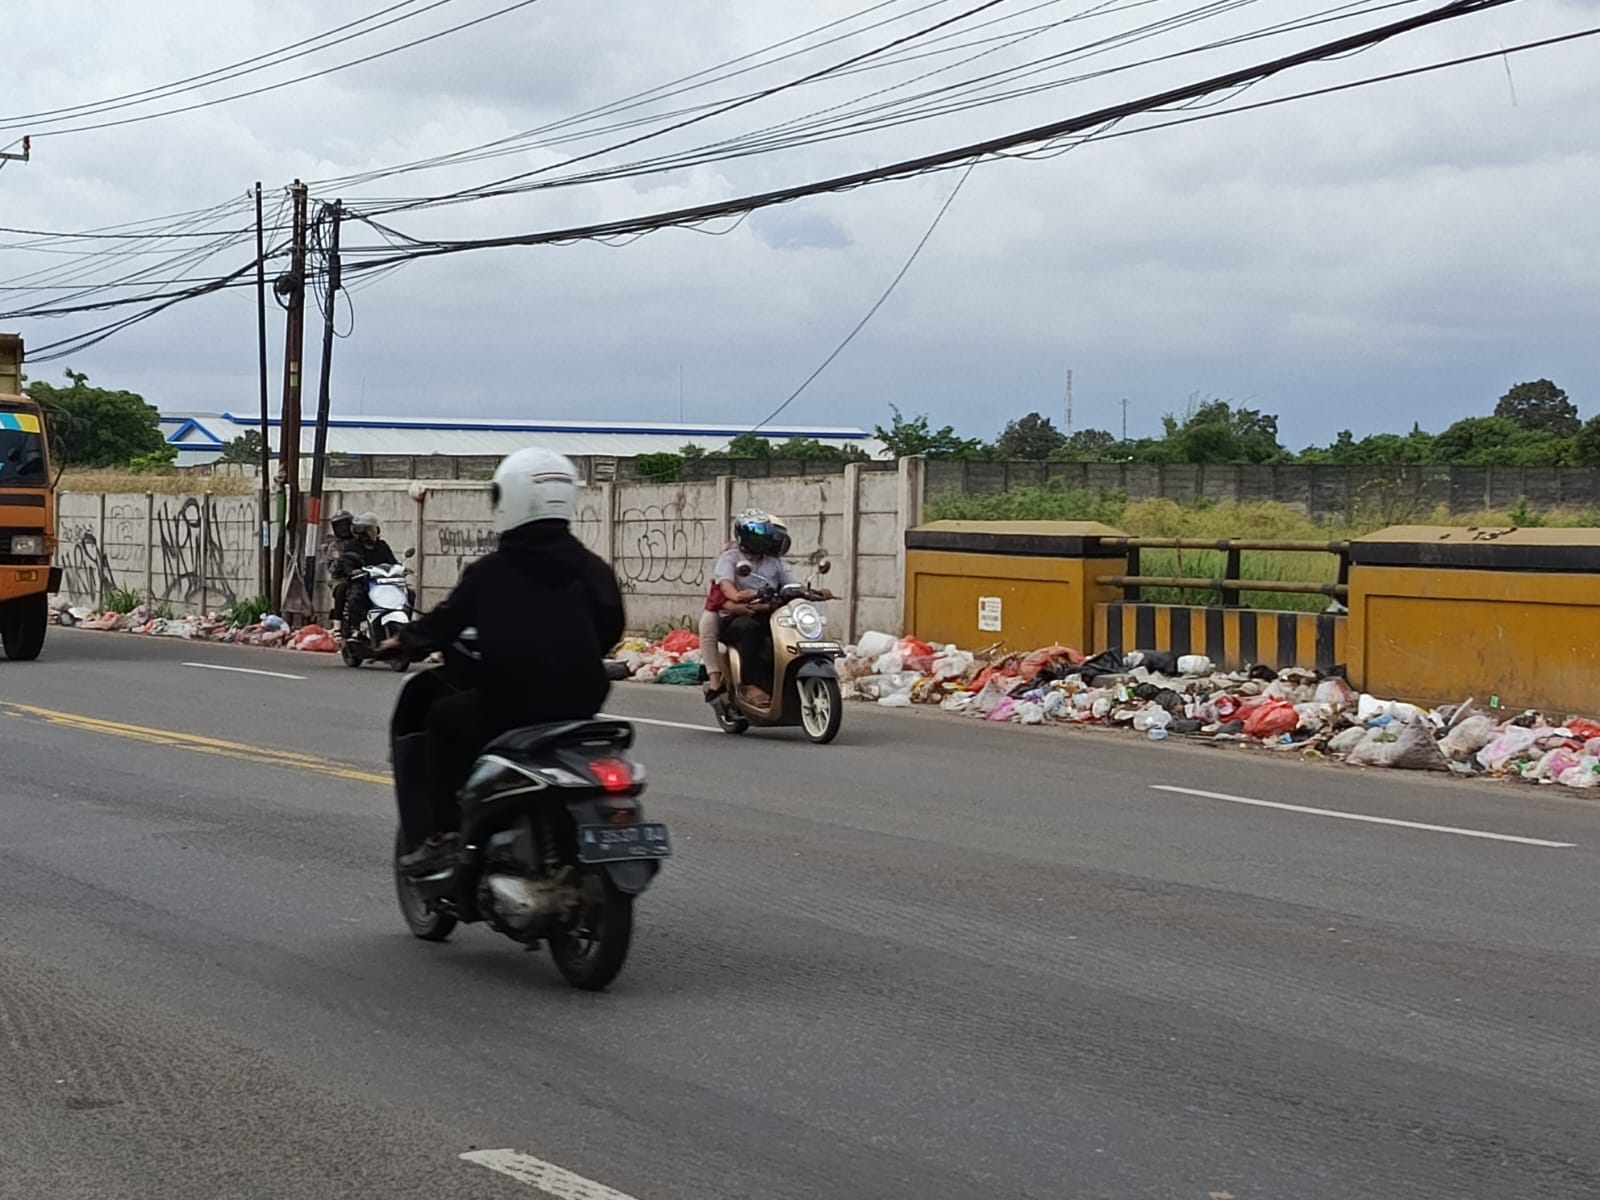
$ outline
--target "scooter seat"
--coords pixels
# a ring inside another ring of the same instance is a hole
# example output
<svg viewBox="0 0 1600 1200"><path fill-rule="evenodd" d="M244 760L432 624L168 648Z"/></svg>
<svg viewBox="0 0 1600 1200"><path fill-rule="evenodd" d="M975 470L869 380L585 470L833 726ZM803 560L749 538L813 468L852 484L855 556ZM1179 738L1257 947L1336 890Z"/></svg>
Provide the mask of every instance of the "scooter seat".
<svg viewBox="0 0 1600 1200"><path fill-rule="evenodd" d="M586 742L603 742L620 748L632 745L633 728L625 722L609 720L555 722L516 728L497 737L484 748L483 754L503 754L532 755L553 745Z"/></svg>

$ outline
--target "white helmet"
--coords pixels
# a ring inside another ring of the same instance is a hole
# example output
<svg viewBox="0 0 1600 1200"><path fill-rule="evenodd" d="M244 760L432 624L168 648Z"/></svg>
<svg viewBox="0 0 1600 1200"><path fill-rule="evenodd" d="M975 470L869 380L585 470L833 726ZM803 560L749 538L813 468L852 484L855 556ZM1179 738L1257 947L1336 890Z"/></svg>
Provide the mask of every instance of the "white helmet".
<svg viewBox="0 0 1600 1200"><path fill-rule="evenodd" d="M578 473L573 463L563 455L540 447L529 447L514 452L503 460L494 474L491 488L494 532L503 533L529 523L544 520L570 521L574 518Z"/></svg>

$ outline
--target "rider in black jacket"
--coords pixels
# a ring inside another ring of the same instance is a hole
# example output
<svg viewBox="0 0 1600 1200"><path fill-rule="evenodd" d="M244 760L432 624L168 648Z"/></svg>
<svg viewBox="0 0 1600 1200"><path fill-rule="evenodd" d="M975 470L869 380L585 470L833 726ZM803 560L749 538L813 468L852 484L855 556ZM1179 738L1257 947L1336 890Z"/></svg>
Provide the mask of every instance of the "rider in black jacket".
<svg viewBox="0 0 1600 1200"><path fill-rule="evenodd" d="M624 618L621 591L613 571L572 534L569 525L576 497L577 473L570 461L551 451L531 447L509 456L497 470L492 488L498 549L467 566L451 595L428 615L410 625L384 650L416 657L449 646L468 628L475 630L479 661L470 688L454 691L438 671L427 672L406 685L390 733L396 739L422 728L426 735L424 757L432 828L421 848L401 860L402 868L424 868L448 858L459 816L456 797L482 747L501 733L520 726L593 717L603 704L610 687L602 660L622 635ZM403 816L419 811L419 797L406 795L397 760L397 787Z"/></svg>
<svg viewBox="0 0 1600 1200"><path fill-rule="evenodd" d="M397 565L399 561L390 547L381 537L381 530L377 516L371 512L363 512L352 521L353 539L346 547L342 559L347 578L363 567ZM361 579L350 579L344 613L346 636L356 636L362 634L362 623L370 609L367 583Z"/></svg>

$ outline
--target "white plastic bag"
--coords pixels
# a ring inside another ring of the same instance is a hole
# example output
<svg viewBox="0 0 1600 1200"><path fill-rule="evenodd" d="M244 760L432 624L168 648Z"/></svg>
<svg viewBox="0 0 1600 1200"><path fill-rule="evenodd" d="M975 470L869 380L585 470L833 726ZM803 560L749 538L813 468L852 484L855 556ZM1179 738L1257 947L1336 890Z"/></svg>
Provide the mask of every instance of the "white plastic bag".
<svg viewBox="0 0 1600 1200"><path fill-rule="evenodd" d="M1207 655L1180 655L1177 661L1178 674L1189 677L1201 677L1211 675L1215 668L1212 660Z"/></svg>
<svg viewBox="0 0 1600 1200"><path fill-rule="evenodd" d="M1504 770L1511 760L1529 751L1540 736L1532 730L1521 726L1509 725L1504 728L1493 741L1479 751L1477 758L1480 765L1490 770L1497 771Z"/></svg>
<svg viewBox="0 0 1600 1200"><path fill-rule="evenodd" d="M912 701L909 691L898 691L882 695L877 702L879 706L892 708L908 708L912 706Z"/></svg>
<svg viewBox="0 0 1600 1200"><path fill-rule="evenodd" d="M857 648L857 656L868 659L876 659L894 650L898 640L888 634L874 631L869 631L861 635Z"/></svg>
<svg viewBox="0 0 1600 1200"><path fill-rule="evenodd" d="M1011 717L1012 721L1025 725L1041 724L1044 719L1044 709L1040 704L1030 701L1019 701L1013 710Z"/></svg>
<svg viewBox="0 0 1600 1200"><path fill-rule="evenodd" d="M1417 723L1397 722L1389 727L1369 730L1366 737L1347 755L1346 762L1356 765L1418 770L1443 769L1446 764L1433 737L1423 725Z"/></svg>
<svg viewBox="0 0 1600 1200"><path fill-rule="evenodd" d="M1449 757L1455 759L1465 759L1479 752L1491 743L1496 736L1497 724L1493 718L1483 714L1468 717L1444 735L1440 742L1440 748Z"/></svg>

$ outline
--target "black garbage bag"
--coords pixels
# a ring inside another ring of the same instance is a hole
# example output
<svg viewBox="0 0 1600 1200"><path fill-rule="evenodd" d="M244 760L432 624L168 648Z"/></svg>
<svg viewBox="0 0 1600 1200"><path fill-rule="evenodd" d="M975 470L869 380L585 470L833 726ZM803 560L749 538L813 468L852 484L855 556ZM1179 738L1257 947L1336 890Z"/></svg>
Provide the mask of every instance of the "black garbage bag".
<svg viewBox="0 0 1600 1200"><path fill-rule="evenodd" d="M1120 650L1107 650L1090 659L1075 669L1075 673L1079 674L1087 684L1092 684L1100 676L1121 674L1125 672L1125 660Z"/></svg>
<svg viewBox="0 0 1600 1200"><path fill-rule="evenodd" d="M1177 665L1177 655L1169 651L1137 650L1127 656L1126 662L1129 669L1141 667L1153 674L1172 676L1178 674Z"/></svg>

